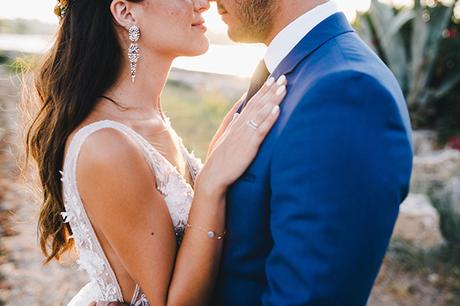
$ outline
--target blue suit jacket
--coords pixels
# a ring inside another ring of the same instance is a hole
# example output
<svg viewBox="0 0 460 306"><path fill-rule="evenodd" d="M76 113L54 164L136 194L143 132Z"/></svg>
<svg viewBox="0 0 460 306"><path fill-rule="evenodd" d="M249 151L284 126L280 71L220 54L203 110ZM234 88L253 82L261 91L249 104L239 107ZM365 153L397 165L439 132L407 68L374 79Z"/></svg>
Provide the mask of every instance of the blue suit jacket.
<svg viewBox="0 0 460 306"><path fill-rule="evenodd" d="M399 205L407 195L412 167L411 129L405 101L397 82L387 67L357 36L341 12L329 17L308 33L273 73L275 79L284 73L288 80L288 93L281 107L281 116L262 145L256 158L243 175L229 189L227 201L227 234L219 275L211 305L218 306L297 305L314 306L354 306L365 305L388 245L399 209Z"/></svg>

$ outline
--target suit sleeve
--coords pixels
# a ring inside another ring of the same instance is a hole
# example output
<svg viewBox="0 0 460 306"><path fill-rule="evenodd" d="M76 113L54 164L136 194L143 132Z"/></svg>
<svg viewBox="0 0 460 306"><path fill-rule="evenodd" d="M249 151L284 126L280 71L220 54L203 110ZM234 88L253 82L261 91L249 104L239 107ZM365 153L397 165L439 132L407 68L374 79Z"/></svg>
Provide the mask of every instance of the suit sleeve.
<svg viewBox="0 0 460 306"><path fill-rule="evenodd" d="M283 129L276 143L271 164L271 181L270 224L273 246L266 262L267 286L262 298L262 304L266 306L300 305L311 306L364 306L386 251L399 209L399 205L407 195L412 165L412 152L410 135L395 99L386 88L370 76L356 72L342 72L324 78L317 82L299 103Z"/></svg>

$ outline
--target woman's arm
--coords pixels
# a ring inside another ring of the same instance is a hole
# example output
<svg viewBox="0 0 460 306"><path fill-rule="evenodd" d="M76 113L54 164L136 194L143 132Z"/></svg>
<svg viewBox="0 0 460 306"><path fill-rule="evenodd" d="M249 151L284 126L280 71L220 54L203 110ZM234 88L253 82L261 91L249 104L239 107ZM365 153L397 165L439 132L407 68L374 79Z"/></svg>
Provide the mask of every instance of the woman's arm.
<svg viewBox="0 0 460 306"><path fill-rule="evenodd" d="M181 306L206 305L217 272L222 245L222 240L209 238L206 231L213 231L219 234L224 233L225 223L225 193L227 186L240 176L255 156L260 144L278 117L279 111L278 105L284 96L285 88L276 95L279 85L273 85L264 87L248 104L244 111L234 120L221 136L207 162L197 177L194 197L188 221L193 226L187 229L181 246L176 256L176 242L170 215L163 197L156 189L154 175L147 164L139 146L117 131L108 129L95 132L82 147L77 174L77 179L84 203L100 239L108 241L111 247L132 279L141 286L151 305L166 305ZM259 129L252 129L247 123L250 119L259 123Z"/></svg>
<svg viewBox="0 0 460 306"><path fill-rule="evenodd" d="M221 233L225 232L225 195L227 187L235 181L244 171L254 158L261 143L279 116L279 106L286 93L284 81L280 84L265 85L251 100L241 115L232 119L214 144L214 147L197 179L196 190L189 218L189 223L192 227L187 231L179 251L169 293L168 305L205 305L213 286L218 269L223 240L208 239L206 233L193 226ZM254 130L246 124L252 119L259 124L259 128Z"/></svg>

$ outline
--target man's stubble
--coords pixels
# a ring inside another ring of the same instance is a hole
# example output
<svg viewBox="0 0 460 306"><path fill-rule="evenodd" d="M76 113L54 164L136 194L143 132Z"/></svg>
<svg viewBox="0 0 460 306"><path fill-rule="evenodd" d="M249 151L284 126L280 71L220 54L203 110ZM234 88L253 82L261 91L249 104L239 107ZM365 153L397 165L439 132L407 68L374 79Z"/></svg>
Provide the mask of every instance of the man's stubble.
<svg viewBox="0 0 460 306"><path fill-rule="evenodd" d="M276 0L235 0L236 4L236 12L239 23L234 28L230 27L228 33L231 39L237 42L254 43L262 43L266 41L273 28L274 15L278 4Z"/></svg>

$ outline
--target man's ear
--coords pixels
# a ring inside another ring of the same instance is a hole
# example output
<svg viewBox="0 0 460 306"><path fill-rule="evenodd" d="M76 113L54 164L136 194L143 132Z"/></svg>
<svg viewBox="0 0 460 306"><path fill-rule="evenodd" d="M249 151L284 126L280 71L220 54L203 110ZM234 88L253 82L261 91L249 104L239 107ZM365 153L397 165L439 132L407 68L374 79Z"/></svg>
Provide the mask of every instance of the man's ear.
<svg viewBox="0 0 460 306"><path fill-rule="evenodd" d="M130 26L136 23L135 17L133 15L131 9L131 3L125 0L113 0L110 6L110 9L113 17L117 24L118 24L128 30Z"/></svg>

